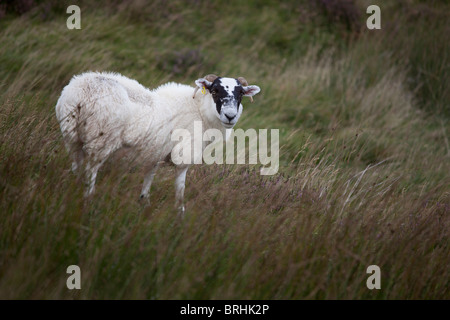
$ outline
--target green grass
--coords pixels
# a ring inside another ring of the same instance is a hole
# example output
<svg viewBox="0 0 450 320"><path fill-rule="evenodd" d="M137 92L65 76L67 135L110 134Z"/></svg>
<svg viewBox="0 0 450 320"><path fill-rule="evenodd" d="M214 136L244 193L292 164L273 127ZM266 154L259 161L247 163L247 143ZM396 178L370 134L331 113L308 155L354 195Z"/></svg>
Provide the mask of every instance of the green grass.
<svg viewBox="0 0 450 320"><path fill-rule="evenodd" d="M66 29L65 2L43 2L22 15L8 12L0 21L0 292L0 299L49 299L449 299L450 162L449 137L449 89L448 5L443 2L410 1L382 6L382 30L365 30L367 0L355 2L362 28L356 31L341 21L328 18L324 9L310 2L234 1L226 6L210 2L156 1L146 6L142 1L108 1L96 7L82 1L82 30ZM259 176L259 165L193 166L188 173L186 191L187 217L181 222L174 211L173 168L161 168L152 187L151 207L143 208L137 201L143 177L141 168L130 168L126 161L112 160L99 172L96 195L88 202L83 199L83 181L73 174L53 109L61 91L73 75L88 70L108 70L122 73L151 88L170 80L190 84L199 77L209 73L245 78L263 89L252 104L244 102L244 113L237 128L280 128L280 173L270 177ZM66 289L66 267L79 264L82 274L82 290ZM366 268L373 264L381 267L381 290L368 290Z"/></svg>

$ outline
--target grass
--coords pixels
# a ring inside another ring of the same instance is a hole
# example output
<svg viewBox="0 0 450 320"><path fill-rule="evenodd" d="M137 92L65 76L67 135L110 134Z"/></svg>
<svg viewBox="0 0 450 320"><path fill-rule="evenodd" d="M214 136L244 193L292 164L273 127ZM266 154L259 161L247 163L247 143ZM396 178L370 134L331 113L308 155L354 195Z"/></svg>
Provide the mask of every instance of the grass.
<svg viewBox="0 0 450 320"><path fill-rule="evenodd" d="M0 298L7 299L449 299L450 167L448 97L449 62L445 3L413 1L382 5L382 29L374 32L364 29L366 0L344 8L328 5L334 1L302 2L237 2L223 7L211 2L175 2L107 1L99 8L82 1L82 30L67 30L64 2L39 2L23 15L11 10L0 21ZM142 208L137 201L143 177L140 167L130 169L125 161L109 161L99 174L96 195L87 203L83 198L83 182L73 174L53 110L62 89L74 74L89 70L112 70L131 77L151 88L168 81L190 82L207 73L244 77L263 88L253 104L247 102L238 128L280 128L280 173L272 177L259 176L259 165L194 166L188 171L186 194L187 219L179 221L173 209L173 168L162 168L156 176L151 195L152 207ZM82 274L82 290L67 290L66 266L79 264ZM366 268L373 263L381 268L381 290L368 290ZM334 9L343 12L344 20L329 18Z"/></svg>

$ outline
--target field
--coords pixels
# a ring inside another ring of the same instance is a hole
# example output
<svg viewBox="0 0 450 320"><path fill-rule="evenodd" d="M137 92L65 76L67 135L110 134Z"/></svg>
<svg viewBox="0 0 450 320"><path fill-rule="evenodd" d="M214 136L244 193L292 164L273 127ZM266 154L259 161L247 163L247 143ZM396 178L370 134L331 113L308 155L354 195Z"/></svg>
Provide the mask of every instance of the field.
<svg viewBox="0 0 450 320"><path fill-rule="evenodd" d="M0 7L0 299L450 299L450 89L449 4L445 1L380 1L382 30L366 29L368 1L228 1L226 5L210 1L121 1L77 2L81 9L81 30L69 30L66 25L68 1L5 1ZM242 76L263 89L253 104L244 100L244 112L236 128L280 129L280 167L277 175L260 176L260 165L195 165L188 171L185 196L186 218L179 220L174 209L173 168L160 168L152 187L152 206L144 207L137 201L143 179L142 167L130 167L126 161L111 158L99 173L95 196L88 200L83 199L84 180L71 172L71 161L65 149L54 109L59 95L72 76L88 70L107 70L121 73L151 88L172 80L194 86L194 80L209 73L235 77ZM82 277L81 290L67 290L68 265L79 265ZM381 269L381 289L368 290L366 268L375 264Z"/></svg>

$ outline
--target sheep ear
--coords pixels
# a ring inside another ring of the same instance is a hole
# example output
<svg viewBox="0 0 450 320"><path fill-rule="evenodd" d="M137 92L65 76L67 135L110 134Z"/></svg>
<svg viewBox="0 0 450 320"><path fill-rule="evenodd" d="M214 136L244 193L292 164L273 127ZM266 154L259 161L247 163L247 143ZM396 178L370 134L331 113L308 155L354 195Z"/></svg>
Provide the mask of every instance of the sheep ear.
<svg viewBox="0 0 450 320"><path fill-rule="evenodd" d="M252 97L253 96L260 92L261 90L258 86L254 85L250 85L248 86L244 86L243 88L245 93L243 94L246 96Z"/></svg>
<svg viewBox="0 0 450 320"><path fill-rule="evenodd" d="M213 83L204 78L200 78L196 80L195 83L197 86L198 87L201 89L204 87L209 90L209 89L212 84Z"/></svg>

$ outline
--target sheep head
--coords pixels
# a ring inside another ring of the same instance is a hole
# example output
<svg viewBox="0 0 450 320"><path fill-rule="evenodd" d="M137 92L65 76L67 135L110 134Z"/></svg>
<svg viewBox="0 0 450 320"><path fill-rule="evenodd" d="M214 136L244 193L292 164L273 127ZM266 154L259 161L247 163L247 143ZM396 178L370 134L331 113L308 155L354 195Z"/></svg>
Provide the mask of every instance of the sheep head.
<svg viewBox="0 0 450 320"><path fill-rule="evenodd" d="M260 88L255 85L248 85L248 82L242 77L237 78L220 77L211 74L196 80L196 88L194 92L194 97L198 89L203 88L207 90L211 95L212 100L211 109L221 121L225 128L232 128L238 120L242 112L241 100L245 96L251 97L260 92Z"/></svg>

